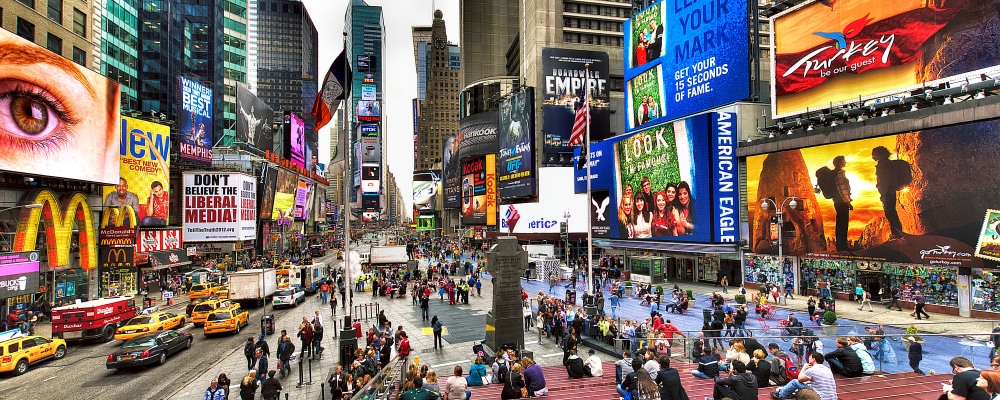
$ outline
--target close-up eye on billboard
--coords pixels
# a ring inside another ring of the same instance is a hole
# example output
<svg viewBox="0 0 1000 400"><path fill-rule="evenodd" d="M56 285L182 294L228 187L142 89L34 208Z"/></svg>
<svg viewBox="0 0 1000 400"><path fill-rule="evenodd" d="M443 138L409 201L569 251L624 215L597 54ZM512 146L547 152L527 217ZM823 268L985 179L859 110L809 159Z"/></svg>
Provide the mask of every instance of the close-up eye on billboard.
<svg viewBox="0 0 1000 400"><path fill-rule="evenodd" d="M981 49L996 47L995 25L996 1L966 2L929 2L922 0L897 0L891 1L857 0L829 6L823 2L810 2L776 15L772 21L773 54L771 85L774 117L788 116L845 103L882 97L924 87L936 87L944 81L954 81L964 75L979 80L981 72L995 76L996 65L1000 65L1000 53Z"/></svg>
<svg viewBox="0 0 1000 400"><path fill-rule="evenodd" d="M213 145L213 118L212 103L213 89L193 80L182 76L178 77L181 94L181 112L179 117L182 142L179 146L179 156L188 160L203 163L212 163L211 149Z"/></svg>
<svg viewBox="0 0 1000 400"><path fill-rule="evenodd" d="M0 73L0 131L5 139L0 141L0 170L107 184L117 186L119 177L120 119L120 89L118 84L18 36L0 28Z"/></svg>

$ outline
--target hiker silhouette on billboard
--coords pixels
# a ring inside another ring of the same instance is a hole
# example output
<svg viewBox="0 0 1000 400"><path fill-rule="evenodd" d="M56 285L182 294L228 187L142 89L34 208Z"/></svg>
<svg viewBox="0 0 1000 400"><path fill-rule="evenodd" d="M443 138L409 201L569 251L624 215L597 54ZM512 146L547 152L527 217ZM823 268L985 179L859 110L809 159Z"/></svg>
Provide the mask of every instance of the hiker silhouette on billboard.
<svg viewBox="0 0 1000 400"><path fill-rule="evenodd" d="M882 202L885 216L890 226L892 239L901 238L904 232L896 209L897 197L897 192L910 184L912 180L911 164L904 160L889 160L890 152L885 146L877 146L872 151L872 159L877 162L876 167L877 188Z"/></svg>
<svg viewBox="0 0 1000 400"><path fill-rule="evenodd" d="M849 249L848 240L848 232L850 213L853 209L850 183L846 176L844 168L846 161L845 157L841 155L833 159L834 170L825 166L816 171L817 185L825 198L833 200L836 213L836 223L835 234L837 251L845 251Z"/></svg>

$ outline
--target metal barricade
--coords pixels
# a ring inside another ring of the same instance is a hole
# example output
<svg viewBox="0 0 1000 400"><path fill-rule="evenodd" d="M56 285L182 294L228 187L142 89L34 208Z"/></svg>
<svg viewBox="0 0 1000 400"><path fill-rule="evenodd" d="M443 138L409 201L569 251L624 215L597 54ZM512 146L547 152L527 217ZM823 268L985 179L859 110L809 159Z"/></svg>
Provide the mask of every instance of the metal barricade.
<svg viewBox="0 0 1000 400"><path fill-rule="evenodd" d="M356 320L367 320L377 318L380 310L380 305L377 303L366 303L364 304L354 305L353 308L352 318Z"/></svg>

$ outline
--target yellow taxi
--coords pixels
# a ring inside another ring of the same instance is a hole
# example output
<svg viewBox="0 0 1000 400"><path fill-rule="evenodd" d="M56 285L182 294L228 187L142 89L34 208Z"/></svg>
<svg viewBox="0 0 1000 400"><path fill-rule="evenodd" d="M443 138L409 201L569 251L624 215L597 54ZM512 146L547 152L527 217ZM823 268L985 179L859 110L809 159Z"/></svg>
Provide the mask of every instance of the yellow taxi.
<svg viewBox="0 0 1000 400"><path fill-rule="evenodd" d="M192 310L191 321L196 326L201 326L212 313L219 309L228 309L233 307L233 303L229 300L209 299L210 300L203 301L196 305Z"/></svg>
<svg viewBox="0 0 1000 400"><path fill-rule="evenodd" d="M207 282L205 283L196 284L191 287L189 294L189 299L195 299L208 298L214 296L217 292L220 286L213 282Z"/></svg>
<svg viewBox="0 0 1000 400"><path fill-rule="evenodd" d="M228 286L222 286L217 289L216 297L220 299L229 299L229 294L230 292Z"/></svg>
<svg viewBox="0 0 1000 400"><path fill-rule="evenodd" d="M0 373L11 372L15 375L20 375L26 372L31 364L47 359L62 359L66 354L67 346L65 340L57 338L51 339L38 336L22 336L0 342Z"/></svg>
<svg viewBox="0 0 1000 400"><path fill-rule="evenodd" d="M166 312L155 312L148 315L140 315L135 317L130 320L123 326L118 328L114 336L114 340L119 340L126 341L134 337L148 332L161 331L176 329L183 327L186 322L185 316Z"/></svg>
<svg viewBox="0 0 1000 400"><path fill-rule="evenodd" d="M249 312L236 305L227 309L219 309L210 314L204 324L204 333L206 336L214 334L231 332L238 334L241 328L248 325Z"/></svg>
<svg viewBox="0 0 1000 400"><path fill-rule="evenodd" d="M335 257L339 260L342 260L343 258L343 251L338 251L337 253L337 257Z"/></svg>

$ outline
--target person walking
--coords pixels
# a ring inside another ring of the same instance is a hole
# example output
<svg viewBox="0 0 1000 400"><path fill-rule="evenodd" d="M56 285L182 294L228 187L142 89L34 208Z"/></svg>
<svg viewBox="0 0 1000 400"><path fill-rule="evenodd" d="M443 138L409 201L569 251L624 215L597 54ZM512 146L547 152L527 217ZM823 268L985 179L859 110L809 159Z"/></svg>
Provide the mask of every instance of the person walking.
<svg viewBox="0 0 1000 400"><path fill-rule="evenodd" d="M720 285L722 286L722 292L727 294L728 292L729 281L728 276L723 275L720 281Z"/></svg>
<svg viewBox="0 0 1000 400"><path fill-rule="evenodd" d="M921 315L925 316L926 320L931 317L924 311L925 303L925 296L919 290L914 292L913 300L915 304L915 309L914 313L917 320L921 320Z"/></svg>
<svg viewBox="0 0 1000 400"><path fill-rule="evenodd" d="M893 286L890 290L890 296L891 300L887 308L888 309L892 309L895 304L897 311L902 311L902 310L898 302L899 298L900 291L898 286Z"/></svg>
<svg viewBox="0 0 1000 400"><path fill-rule="evenodd" d="M256 371L251 369L247 373L241 381L240 386L240 396L241 400L255 400L256 395L256 391L259 386L256 377Z"/></svg>
<svg viewBox="0 0 1000 400"><path fill-rule="evenodd" d="M913 369L913 372L924 375L924 372L919 368L919 364L922 360L922 345L916 340L914 336L910 336L905 339L910 343L908 351L909 366Z"/></svg>
<svg viewBox="0 0 1000 400"><path fill-rule="evenodd" d="M206 391L203 398L205 400L225 400L225 389L218 385L218 383L215 379L210 382L210 387Z"/></svg>
<svg viewBox="0 0 1000 400"><path fill-rule="evenodd" d="M869 312L874 312L871 301L870 296L870 292L867 290L863 290L862 293L860 300L860 305L859 310L863 310L866 304L869 308Z"/></svg>
<svg viewBox="0 0 1000 400"><path fill-rule="evenodd" d="M247 361L247 370L253 369L254 363L254 357L255 347L253 337L248 337L245 343L244 348L244 354Z"/></svg>
<svg viewBox="0 0 1000 400"><path fill-rule="evenodd" d="M295 347L288 336L283 336L282 340L277 347L277 355L279 359L279 367L280 377L282 378L291 373L291 357L294 353Z"/></svg>
<svg viewBox="0 0 1000 400"><path fill-rule="evenodd" d="M229 399L231 383L231 381L225 373L221 373L216 380L219 387L223 388L224 392L224 399L227 400Z"/></svg>
<svg viewBox="0 0 1000 400"><path fill-rule="evenodd" d="M268 377L261 386L263 400L278 400L280 395L282 388L280 381L275 377L276 371L272 370L267 373Z"/></svg>
<svg viewBox="0 0 1000 400"><path fill-rule="evenodd" d="M439 319L437 315L434 315L431 320L431 322L434 338L434 349L443 348L443 342L442 338L443 328L443 322Z"/></svg>

